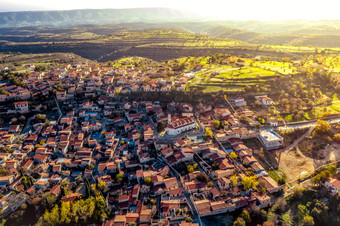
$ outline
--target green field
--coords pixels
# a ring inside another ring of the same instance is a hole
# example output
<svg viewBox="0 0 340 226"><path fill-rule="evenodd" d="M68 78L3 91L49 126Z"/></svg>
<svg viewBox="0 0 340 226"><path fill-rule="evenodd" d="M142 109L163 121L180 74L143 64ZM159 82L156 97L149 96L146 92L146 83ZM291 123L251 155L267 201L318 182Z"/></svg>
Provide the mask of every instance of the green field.
<svg viewBox="0 0 340 226"><path fill-rule="evenodd" d="M279 75L277 72L272 70L251 66L238 67L229 65L221 65L202 69L201 71L195 73L196 77L189 81L187 88L187 91L194 87L198 88L206 92L217 92L221 90L229 92L243 91L246 86L256 85L260 84L266 86L266 82L270 81L274 77Z"/></svg>

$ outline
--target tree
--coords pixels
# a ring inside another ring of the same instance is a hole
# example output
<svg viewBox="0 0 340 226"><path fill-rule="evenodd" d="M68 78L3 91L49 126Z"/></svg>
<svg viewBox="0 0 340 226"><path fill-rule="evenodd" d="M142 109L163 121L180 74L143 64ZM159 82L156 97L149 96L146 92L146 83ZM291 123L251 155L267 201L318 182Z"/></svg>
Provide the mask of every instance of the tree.
<svg viewBox="0 0 340 226"><path fill-rule="evenodd" d="M209 178L208 177L205 173L201 172L196 176L195 180L196 179L198 181L208 183L209 182Z"/></svg>
<svg viewBox="0 0 340 226"><path fill-rule="evenodd" d="M301 199L303 195L304 189L300 187L296 187L293 191L293 198L296 199Z"/></svg>
<svg viewBox="0 0 340 226"><path fill-rule="evenodd" d="M46 67L45 66L37 65L34 70L37 72L45 71L46 69Z"/></svg>
<svg viewBox="0 0 340 226"><path fill-rule="evenodd" d="M210 128L206 128L205 133L205 137L210 138L214 137L213 136L213 134Z"/></svg>
<svg viewBox="0 0 340 226"><path fill-rule="evenodd" d="M9 93L3 89L0 89L0 94L7 95Z"/></svg>
<svg viewBox="0 0 340 226"><path fill-rule="evenodd" d="M100 180L98 184L98 188L102 191L105 191L106 189L106 185L105 181L101 180Z"/></svg>
<svg viewBox="0 0 340 226"><path fill-rule="evenodd" d="M286 208L287 204L286 200L283 198L278 198L276 202L272 208L273 210L274 211L279 214L282 213L284 213Z"/></svg>
<svg viewBox="0 0 340 226"><path fill-rule="evenodd" d="M307 215L307 216L304 217L302 223L304 226L313 226L314 224L314 220L312 216Z"/></svg>
<svg viewBox="0 0 340 226"><path fill-rule="evenodd" d="M256 186L260 183L257 180L257 176L251 176L247 177L242 177L241 180L242 178L242 183L244 187L245 190L253 189L254 191L256 188Z"/></svg>
<svg viewBox="0 0 340 226"><path fill-rule="evenodd" d="M60 221L59 209L58 205L55 205L52 210L53 211L49 212L46 210L45 214L43 216L43 220L49 225L55 225L59 223Z"/></svg>
<svg viewBox="0 0 340 226"><path fill-rule="evenodd" d="M340 143L340 134L338 133L339 134L335 134L333 138L333 140L337 142L338 143Z"/></svg>
<svg viewBox="0 0 340 226"><path fill-rule="evenodd" d="M304 217L308 216L308 210L306 206L301 204L299 204L298 207L298 218L299 222L302 222L304 218Z"/></svg>
<svg viewBox="0 0 340 226"><path fill-rule="evenodd" d="M70 202L63 202L61 203L60 214L60 223L64 223L69 224L71 222L70 213L71 207Z"/></svg>
<svg viewBox="0 0 340 226"><path fill-rule="evenodd" d="M219 163L218 165L215 161L213 164L212 162L212 169L214 170L218 170L219 168Z"/></svg>
<svg viewBox="0 0 340 226"><path fill-rule="evenodd" d="M248 211L247 210L243 210L243 211L240 216L248 225L251 221L250 215Z"/></svg>
<svg viewBox="0 0 340 226"><path fill-rule="evenodd" d="M6 168L2 167L1 169L0 167L0 175L2 176L6 176L10 175L10 171Z"/></svg>
<svg viewBox="0 0 340 226"><path fill-rule="evenodd" d="M123 175L119 173L116 175L116 180L119 184L120 183L123 181Z"/></svg>
<svg viewBox="0 0 340 226"><path fill-rule="evenodd" d="M240 217L239 216L233 224L233 226L245 226L246 224L246 223L243 218Z"/></svg>
<svg viewBox="0 0 340 226"><path fill-rule="evenodd" d="M187 165L188 174L189 173L195 172L194 171L194 167L191 165Z"/></svg>
<svg viewBox="0 0 340 226"><path fill-rule="evenodd" d="M165 122L161 121L157 124L157 128L156 129L158 133L162 132L166 127L167 129L167 124Z"/></svg>
<svg viewBox="0 0 340 226"><path fill-rule="evenodd" d="M99 219L102 223L103 222L106 220L107 216L107 215L104 210L105 208L105 202L102 196L97 196L95 199L95 210L94 215L95 213L95 219Z"/></svg>
<svg viewBox="0 0 340 226"><path fill-rule="evenodd" d="M81 200L77 201L77 215L82 221L86 222L88 218L91 218L94 213L94 211L96 207L96 199L93 197L91 197L85 200ZM104 206L105 208L105 204L104 202Z"/></svg>
<svg viewBox="0 0 340 226"><path fill-rule="evenodd" d="M215 129L219 129L220 127L220 121L219 120L215 120L214 119L213 124L215 127Z"/></svg>
<svg viewBox="0 0 340 226"><path fill-rule="evenodd" d="M237 184L238 180L238 176L235 174L231 176L230 179L232 182L233 187L235 187Z"/></svg>
<svg viewBox="0 0 340 226"><path fill-rule="evenodd" d="M151 184L151 178L150 177L146 177L145 179L145 183L150 184Z"/></svg>
<svg viewBox="0 0 340 226"><path fill-rule="evenodd" d="M230 153L230 158L234 159L238 158L238 156L234 151Z"/></svg>
<svg viewBox="0 0 340 226"><path fill-rule="evenodd" d="M316 133L320 135L322 135L328 133L328 131L329 131L331 127L329 123L326 121L322 120L318 120L316 123L315 130Z"/></svg>
<svg viewBox="0 0 340 226"><path fill-rule="evenodd" d="M260 212L260 216L263 221L267 220L268 215L267 210L266 212L263 208Z"/></svg>
<svg viewBox="0 0 340 226"><path fill-rule="evenodd" d="M194 220L190 217L187 217L186 220L186 222L192 222Z"/></svg>
<svg viewBox="0 0 340 226"><path fill-rule="evenodd" d="M51 193L47 193L42 199L42 203L41 201L43 207L47 209L51 209L53 207L57 200L56 196Z"/></svg>

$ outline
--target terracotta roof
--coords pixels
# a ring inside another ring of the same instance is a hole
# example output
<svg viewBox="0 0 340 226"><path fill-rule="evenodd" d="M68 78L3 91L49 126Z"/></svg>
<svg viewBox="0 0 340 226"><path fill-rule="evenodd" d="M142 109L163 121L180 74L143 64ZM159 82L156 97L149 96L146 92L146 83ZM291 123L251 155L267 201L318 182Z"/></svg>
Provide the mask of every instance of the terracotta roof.
<svg viewBox="0 0 340 226"><path fill-rule="evenodd" d="M214 211L223 209L228 207L226 203L223 201L218 201L214 202L211 202L210 205L211 205L211 209Z"/></svg>
<svg viewBox="0 0 340 226"><path fill-rule="evenodd" d="M211 212L211 208L210 201L208 200L202 200L194 202L196 206L199 213L200 214L205 214Z"/></svg>
<svg viewBox="0 0 340 226"><path fill-rule="evenodd" d="M340 187L340 181L334 178L330 178L326 181L330 183L336 188Z"/></svg>

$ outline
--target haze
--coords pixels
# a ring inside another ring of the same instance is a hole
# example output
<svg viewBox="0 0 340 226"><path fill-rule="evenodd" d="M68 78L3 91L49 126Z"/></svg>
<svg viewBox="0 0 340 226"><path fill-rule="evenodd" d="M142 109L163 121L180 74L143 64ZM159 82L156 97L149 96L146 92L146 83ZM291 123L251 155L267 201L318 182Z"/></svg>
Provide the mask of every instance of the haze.
<svg viewBox="0 0 340 226"><path fill-rule="evenodd" d="M332 0L327 0L315 2L311 1L303 0L298 1L294 0L277 1L269 0L260 0L256 1L250 0L230 1L208 0L210 1L178 0L153 0L145 1L137 0L115 1L102 0L92 1L87 0L85 1L68 0L48 1L48 5L45 0L0 0L0 11L4 12L15 11L56 10L87 9L122 8L137 8L160 7L176 9L188 14L188 16L194 15L214 19L239 20L277 20L300 19L318 20L323 19L340 19L340 14L337 13L337 8Z"/></svg>

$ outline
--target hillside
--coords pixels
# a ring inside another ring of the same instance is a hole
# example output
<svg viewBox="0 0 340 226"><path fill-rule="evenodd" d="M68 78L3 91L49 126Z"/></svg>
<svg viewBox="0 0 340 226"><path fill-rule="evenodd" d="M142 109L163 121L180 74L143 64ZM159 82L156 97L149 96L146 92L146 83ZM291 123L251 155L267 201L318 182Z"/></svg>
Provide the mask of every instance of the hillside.
<svg viewBox="0 0 340 226"><path fill-rule="evenodd" d="M61 53L55 52L57 53L50 53L32 54L10 53L0 53L0 66L8 66L10 67L19 65L32 64L46 65L53 64L74 64L91 63L95 63L95 61L89 60L72 53Z"/></svg>
<svg viewBox="0 0 340 226"><path fill-rule="evenodd" d="M156 29L142 30L105 35L100 35L90 32L76 33L70 28L72 32L67 32L64 28L63 33L56 34L52 31L43 33L39 31L30 35L4 35L0 37L4 41L0 41L0 52L40 53L67 52L72 52L88 59L103 61L118 59L125 56L141 56L150 58L157 61L167 60L183 56L195 56L221 52L225 53L246 54L253 54L256 47L243 42L226 38L214 37L198 34L194 34L185 32L180 29L172 29L162 30Z"/></svg>
<svg viewBox="0 0 340 226"><path fill-rule="evenodd" d="M178 11L162 8L139 8L135 9L97 9L75 10L49 11L14 12L8 12L0 13L0 27L13 27L36 26L65 27L82 24L115 24L131 22L157 22L184 21L189 21L193 19Z"/></svg>

